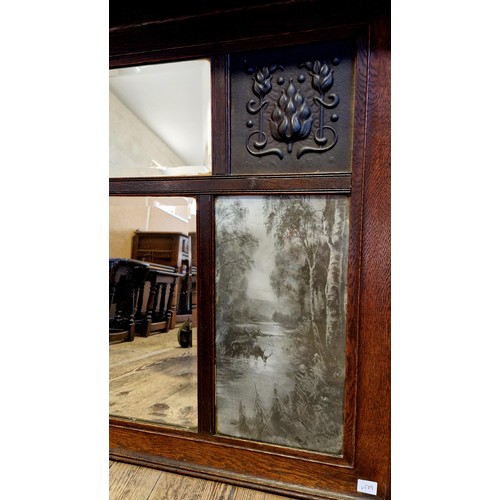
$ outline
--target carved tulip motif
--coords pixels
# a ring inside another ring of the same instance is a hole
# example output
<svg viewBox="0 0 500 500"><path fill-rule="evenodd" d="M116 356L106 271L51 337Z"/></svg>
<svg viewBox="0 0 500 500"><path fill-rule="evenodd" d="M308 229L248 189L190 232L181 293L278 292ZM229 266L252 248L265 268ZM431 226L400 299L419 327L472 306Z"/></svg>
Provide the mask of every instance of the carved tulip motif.
<svg viewBox="0 0 500 500"><path fill-rule="evenodd" d="M313 100L319 107L319 125L314 134L314 140L319 147L312 147L306 146L300 149L297 156L299 158L304 154L313 152L318 153L322 153L327 151L334 147L337 142L338 138L337 132L332 127L325 125L325 109L333 109L339 104L339 97L334 93L328 96L332 102L326 102L325 98L327 93L334 84L333 71L326 62L317 61L303 63L303 66L307 68L311 76L311 85L319 94L319 96L314 96ZM331 141L325 133L328 129Z"/></svg>
<svg viewBox="0 0 500 500"><path fill-rule="evenodd" d="M258 130L250 134L247 139L246 147L248 152L255 156L263 156L272 154L276 155L282 160L283 154L280 149L275 148L265 149L268 141L266 133L264 131L264 111L270 102L264 99L267 94L272 90L272 76L278 67L278 65L259 67L254 74L252 91L259 99L258 105L252 98L247 104L247 110L250 114L254 115L258 114L259 118L259 126ZM253 126L253 122L249 121L246 126ZM253 68L249 71L253 74Z"/></svg>
<svg viewBox="0 0 500 500"><path fill-rule="evenodd" d="M262 99L269 93L272 87L271 83L272 75L277 69L277 65L271 65L273 66L259 68L255 75L253 87L253 91L256 96Z"/></svg>
<svg viewBox="0 0 500 500"><path fill-rule="evenodd" d="M295 87L291 78L288 87L282 93L271 116L270 126L272 135L275 140L286 143L288 152L291 153L294 142L306 139L309 135L312 127L312 123L311 112L306 102L299 92Z"/></svg>
<svg viewBox="0 0 500 500"><path fill-rule="evenodd" d="M323 64L319 61L315 61L314 63L305 63L305 66L309 69L312 76L312 84L313 88L319 92L324 94L332 87L333 83L333 70L331 70L327 64Z"/></svg>
<svg viewBox="0 0 500 500"><path fill-rule="evenodd" d="M331 109L337 106L339 100L337 94L332 94L328 97L333 101L328 104L325 100L325 96L332 86L334 82L333 71L328 64L318 61L308 62L301 64L308 69L311 76L311 86L320 94L321 98L315 97L315 101L322 106Z"/></svg>

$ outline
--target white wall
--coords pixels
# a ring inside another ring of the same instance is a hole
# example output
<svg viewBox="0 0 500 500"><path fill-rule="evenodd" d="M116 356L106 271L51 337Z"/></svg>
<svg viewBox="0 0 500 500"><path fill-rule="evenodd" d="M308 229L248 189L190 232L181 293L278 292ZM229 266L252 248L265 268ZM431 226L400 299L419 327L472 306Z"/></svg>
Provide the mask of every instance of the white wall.
<svg viewBox="0 0 500 500"><path fill-rule="evenodd" d="M162 175L162 172L150 168L154 166L154 160L161 165L173 167L185 165L185 161L181 158L126 107L122 103L111 91L109 97L109 147L109 160L110 176Z"/></svg>

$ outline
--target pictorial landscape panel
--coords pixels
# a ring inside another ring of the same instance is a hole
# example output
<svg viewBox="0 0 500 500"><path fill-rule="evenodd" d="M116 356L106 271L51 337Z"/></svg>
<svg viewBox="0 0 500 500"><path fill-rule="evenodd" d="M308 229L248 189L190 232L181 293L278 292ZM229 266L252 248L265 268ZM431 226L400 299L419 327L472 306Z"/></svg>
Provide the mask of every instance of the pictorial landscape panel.
<svg viewBox="0 0 500 500"><path fill-rule="evenodd" d="M216 204L216 397L217 433L237 437L336 455L342 454L345 365L349 198L345 196L320 195L316 196L268 196L218 197Z"/></svg>

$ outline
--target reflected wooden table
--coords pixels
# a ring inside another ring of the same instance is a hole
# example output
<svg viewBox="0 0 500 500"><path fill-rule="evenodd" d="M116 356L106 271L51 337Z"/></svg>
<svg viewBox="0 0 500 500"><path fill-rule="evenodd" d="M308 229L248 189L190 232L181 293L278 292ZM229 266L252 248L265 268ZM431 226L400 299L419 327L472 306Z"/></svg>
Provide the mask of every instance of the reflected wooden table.
<svg viewBox="0 0 500 500"><path fill-rule="evenodd" d="M178 280L182 275L176 272L174 267L123 258L109 258L109 336L110 342L127 341L133 341L137 332L146 337L155 332L167 331L175 326L173 322L175 305L174 292Z"/></svg>
<svg viewBox="0 0 500 500"><path fill-rule="evenodd" d="M163 331L167 331L175 327L174 320L174 312L175 306L174 293L177 281L183 275L176 272L175 267L151 263L147 263L149 267L143 285L140 289L138 301L141 309L138 315L138 320L141 324L140 330L142 336L148 337L151 334Z"/></svg>

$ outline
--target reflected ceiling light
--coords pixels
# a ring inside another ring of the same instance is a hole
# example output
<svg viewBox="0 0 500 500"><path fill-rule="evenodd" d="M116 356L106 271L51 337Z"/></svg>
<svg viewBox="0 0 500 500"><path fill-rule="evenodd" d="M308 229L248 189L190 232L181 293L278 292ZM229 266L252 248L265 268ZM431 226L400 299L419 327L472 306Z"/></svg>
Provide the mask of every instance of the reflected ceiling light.
<svg viewBox="0 0 500 500"><path fill-rule="evenodd" d="M175 218L187 224L190 220L186 218L177 213L177 206L167 205L164 204L157 201L155 201L153 206Z"/></svg>
<svg viewBox="0 0 500 500"><path fill-rule="evenodd" d="M161 170L166 176L178 176L207 174L211 174L211 167L203 166L205 165L195 166L176 165L172 166L163 166L155 160L151 159L152 164L146 168Z"/></svg>

